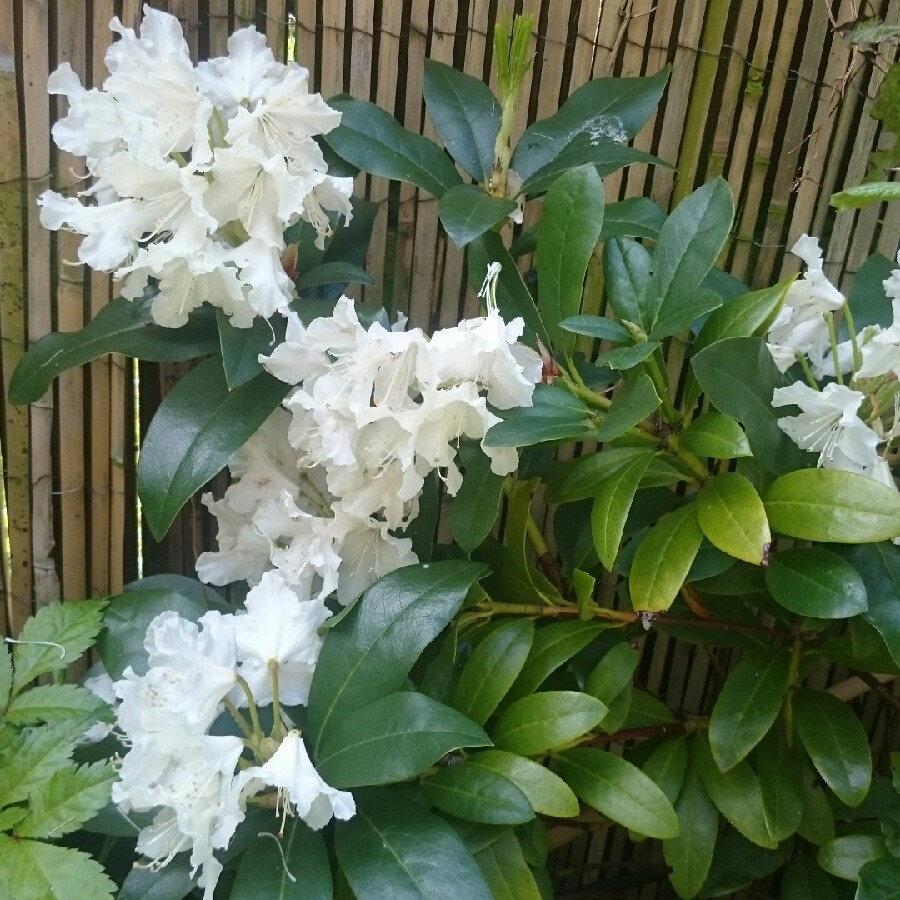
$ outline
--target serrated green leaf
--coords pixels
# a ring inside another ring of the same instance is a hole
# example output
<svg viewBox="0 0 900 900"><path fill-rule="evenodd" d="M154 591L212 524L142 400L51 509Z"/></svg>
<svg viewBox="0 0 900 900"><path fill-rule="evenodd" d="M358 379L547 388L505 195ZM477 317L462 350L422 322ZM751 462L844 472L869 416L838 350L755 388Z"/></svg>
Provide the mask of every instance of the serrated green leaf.
<svg viewBox="0 0 900 900"><path fill-rule="evenodd" d="M74 685L39 685L17 695L10 704L6 714L6 721L17 726L84 716L90 713L99 713L108 706L98 697L85 688Z"/></svg>
<svg viewBox="0 0 900 900"><path fill-rule="evenodd" d="M234 454L258 429L287 393L289 386L264 372L229 392L220 358L212 358L191 371L182 378L157 409L142 445L137 476L137 485L145 517L154 536L160 540L185 502L228 463Z"/></svg>
<svg viewBox="0 0 900 900"><path fill-rule="evenodd" d="M335 830L335 845L338 861L356 897L388 897L399 900L493 900L491 892L478 867L457 833L446 821L391 791L368 790L356 795L357 813L350 821L337 823Z"/></svg>
<svg viewBox="0 0 900 900"><path fill-rule="evenodd" d="M106 875L101 865L84 852L31 840L19 840L0 834L0 857L3 861L4 887L15 900L88 900L112 900L116 886Z"/></svg>
<svg viewBox="0 0 900 900"><path fill-rule="evenodd" d="M92 644L102 626L102 615L106 605L104 601L85 600L78 602L62 603L58 601L40 609L35 615L27 619L18 636L13 652L14 673L13 684L13 694L17 693L22 687L42 674L61 669L78 659Z"/></svg>
<svg viewBox="0 0 900 900"><path fill-rule="evenodd" d="M453 706L477 724L483 725L494 711L516 679L528 656L534 636L534 621L529 619L508 619L490 632L476 647L460 674L453 696Z"/></svg>
<svg viewBox="0 0 900 900"><path fill-rule="evenodd" d="M763 499L772 529L787 536L808 540L853 544L878 542L900 535L900 492L863 475L834 469L814 468L790 472L775 480L765 492Z"/></svg>
<svg viewBox="0 0 900 900"><path fill-rule="evenodd" d="M32 791L29 798L29 815L15 827L15 834L20 837L55 839L77 829L109 801L111 783L118 777L110 763L104 761L78 767L67 766L57 771Z"/></svg>
<svg viewBox="0 0 900 900"><path fill-rule="evenodd" d="M826 872L838 878L857 882L863 865L888 856L887 849L882 838L876 835L860 834L851 834L836 838L821 847L816 857L819 864Z"/></svg>
<svg viewBox="0 0 900 900"><path fill-rule="evenodd" d="M811 760L823 779L842 802L851 807L858 806L869 792L872 775L872 757L866 732L856 715L839 699L825 692L801 689L795 692L792 703L797 730Z"/></svg>
<svg viewBox="0 0 900 900"><path fill-rule="evenodd" d="M691 503L665 515L659 520L639 546L633 561L629 578L629 589L634 610L662 611L668 609L683 585L703 538L697 518L696 504Z"/></svg>
<svg viewBox="0 0 900 900"><path fill-rule="evenodd" d="M637 768L623 759L607 752L590 748L575 748L561 752L554 757L557 771L581 799L609 818L640 834L665 839L675 837L679 832L679 823L674 809L659 787Z"/></svg>
<svg viewBox="0 0 900 900"><path fill-rule="evenodd" d="M310 690L306 735L311 737L314 758L331 722L401 688L406 677L419 655L445 627L461 606L471 585L485 571L482 565L466 561L452 560L406 567L387 575L370 587L344 618L328 632L321 650Z"/></svg>
<svg viewBox="0 0 900 900"><path fill-rule="evenodd" d="M709 726L709 744L717 766L723 771L729 770L746 757L770 729L780 710L789 683L791 654L788 650L775 649L756 652L745 657L729 675L713 708Z"/></svg>
<svg viewBox="0 0 900 900"><path fill-rule="evenodd" d="M602 423L596 434L596 440L603 442L611 441L624 434L627 430L643 421L655 411L662 402L650 377L643 371L633 370L626 375L622 385L615 393L611 407L606 413Z"/></svg>
<svg viewBox="0 0 900 900"><path fill-rule="evenodd" d="M750 481L736 472L724 472L706 481L697 497L696 503L699 524L705 535L715 547L732 556L755 565L761 565L766 561L771 540L771 535L763 503Z"/></svg>
<svg viewBox="0 0 900 900"><path fill-rule="evenodd" d="M774 599L783 607L800 615L826 619L838 619L849 618L868 611L866 587L862 577L853 567L838 555L817 547L786 549L772 555L765 573L766 586Z"/></svg>
<svg viewBox="0 0 900 900"><path fill-rule="evenodd" d="M651 330L653 311L648 303L647 288L650 279L652 259L647 250L639 242L626 238L615 238L605 244L603 256L603 267L609 302L619 320L630 322L640 327L645 334Z"/></svg>
<svg viewBox="0 0 900 900"><path fill-rule="evenodd" d="M591 512L591 530L595 548L600 561L607 570L611 570L618 554L627 518L640 483L654 456L651 451L637 457L601 482L597 488ZM602 457L606 452L597 454Z"/></svg>
<svg viewBox="0 0 900 900"><path fill-rule="evenodd" d="M480 727L455 710L417 692L401 691L378 699L333 720L317 746L316 766L324 779L332 786L343 789L402 781L420 774L448 753L463 747L490 746L490 741Z"/></svg>
<svg viewBox="0 0 900 900"><path fill-rule="evenodd" d="M607 712L607 707L595 698L582 693L571 691L547 691L522 698L503 711L489 734L497 749L506 750L524 756L534 756L556 747L561 747L582 736L596 726Z"/></svg>
<svg viewBox="0 0 900 900"><path fill-rule="evenodd" d="M481 186L460 184L450 188L441 196L439 203L439 214L441 223L457 247L464 247L504 220L516 207L516 202L510 199L490 196Z"/></svg>
<svg viewBox="0 0 900 900"><path fill-rule="evenodd" d="M453 501L451 508L451 531L456 542L465 552L470 553L479 546L491 531L497 518L505 477L494 473L491 468L491 461L477 444L463 443L458 452L464 471L463 482Z"/></svg>
<svg viewBox="0 0 900 900"><path fill-rule="evenodd" d="M705 881L711 865L717 840L719 816L716 808L710 799L696 770L690 769L674 806L679 824L679 834L662 842L664 859L671 869L670 882L680 898L691 898L697 896Z"/></svg>
<svg viewBox="0 0 900 900"><path fill-rule="evenodd" d="M542 900L542 896L533 874L525 860L521 846L513 833L506 833L475 854L474 858L489 886L493 900Z"/></svg>
<svg viewBox="0 0 900 900"><path fill-rule="evenodd" d="M476 755L456 765L439 769L432 775L422 780L420 787L426 800L443 812L468 821L497 825L512 825L527 822L534 818L535 812L525 793L507 776L479 763Z"/></svg>
<svg viewBox="0 0 900 900"><path fill-rule="evenodd" d="M681 447L698 456L716 459L730 459L753 456L745 434L736 420L719 412L709 411L698 417L681 434L678 439Z"/></svg>
<svg viewBox="0 0 900 900"><path fill-rule="evenodd" d="M19 822L29 814L29 810L25 807L19 806L13 806L0 810L0 832L11 830L15 824Z"/></svg>
<svg viewBox="0 0 900 900"><path fill-rule="evenodd" d="M610 707L626 687L630 686L634 672L640 660L640 652L628 643L624 641L610 648L599 661L589 675L585 684L585 692L595 697Z"/></svg>

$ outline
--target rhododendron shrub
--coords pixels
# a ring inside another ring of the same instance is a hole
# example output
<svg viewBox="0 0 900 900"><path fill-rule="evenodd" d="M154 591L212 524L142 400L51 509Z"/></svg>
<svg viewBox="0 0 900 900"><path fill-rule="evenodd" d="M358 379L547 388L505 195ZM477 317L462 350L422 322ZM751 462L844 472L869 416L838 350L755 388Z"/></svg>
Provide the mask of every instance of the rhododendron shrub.
<svg viewBox="0 0 900 900"><path fill-rule="evenodd" d="M480 81L434 61L425 65L424 100L439 143L408 131L370 102L316 95L302 66L278 62L253 28L234 33L227 56L193 65L176 19L147 8L139 34L116 21L103 86L87 91L65 65L49 83L69 104L53 135L62 149L85 158L87 177L75 196L49 191L40 200L44 225L81 233L80 262L113 275L122 294L79 333L48 335L28 351L9 388L14 402L35 402L59 372L110 351L158 362L196 360L154 412L141 448L137 485L147 525L158 540L198 492L216 535L196 560L196 578L151 575L110 599L97 647L107 671L91 677L114 711L77 731L104 768L84 834L101 834L121 898L213 898L551 897L548 837L621 826L664 862L679 897L715 896L772 876L784 897L837 878L859 882L860 897L899 881L895 834L900 798L873 756L846 682L822 691L821 670L835 664L864 674L867 688L900 674L898 438L900 272L885 261L846 298L826 275L818 239L804 235L794 247L804 273L755 292L715 268L734 221L733 196L722 178L698 188L667 213L647 198L605 198L603 177L631 163L662 163L628 144L653 114L669 75L589 81L552 116L514 132L532 20L503 21L494 34L499 98ZM366 205L349 199L353 171L407 181L436 198L445 236L462 248L480 314L433 332L355 301L351 284L365 284ZM701 709L649 693L643 651L659 641L709 648L718 677ZM6 846L32 839L36 813L16 794L1 811ZM111 884L91 860L57 897L108 897ZM22 896L38 896L26 865L17 866ZM243 602L228 603L214 590L228 585ZM0 740L0 770L11 762Z"/></svg>

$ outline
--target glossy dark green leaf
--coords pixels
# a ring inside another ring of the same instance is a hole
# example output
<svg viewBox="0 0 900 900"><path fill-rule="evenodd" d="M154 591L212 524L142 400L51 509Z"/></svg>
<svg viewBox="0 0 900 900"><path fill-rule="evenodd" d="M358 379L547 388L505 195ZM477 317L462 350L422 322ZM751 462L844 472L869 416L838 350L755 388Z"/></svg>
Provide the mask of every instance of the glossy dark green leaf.
<svg viewBox="0 0 900 900"><path fill-rule="evenodd" d="M573 440L591 433L594 428L585 404L563 387L555 385L538 385L533 394L533 405L529 407L519 407L504 412L506 418L488 430L483 442L485 446L529 446L548 441Z"/></svg>
<svg viewBox="0 0 900 900"><path fill-rule="evenodd" d="M864 864L859 871L859 886L854 900L895 900L900 894L900 859L894 858L882 858Z"/></svg>
<svg viewBox="0 0 900 900"><path fill-rule="evenodd" d="M453 500L450 520L451 530L455 541L467 554L478 547L491 531L498 515L505 476L495 474L491 469L491 460L476 444L462 443L459 448L458 455L464 469L464 475L462 485Z"/></svg>
<svg viewBox="0 0 900 900"><path fill-rule="evenodd" d="M808 465L815 458L802 452L778 426L776 411L771 404L774 388L787 385L790 381L779 372L763 340L755 337L722 339L692 357L691 364L701 388L716 409L740 422L744 426L754 457L767 471L777 475Z"/></svg>
<svg viewBox="0 0 900 900"><path fill-rule="evenodd" d="M495 140L500 126L501 110L497 100L483 81L435 60L425 60L423 90L427 111L436 131L450 154L475 180L486 184L490 178L494 159Z"/></svg>
<svg viewBox="0 0 900 900"><path fill-rule="evenodd" d="M524 857L521 845L512 832L508 832L475 853L474 857L489 886L493 900L542 900L542 895L533 874Z"/></svg>
<svg viewBox="0 0 900 900"><path fill-rule="evenodd" d="M788 746L781 729L777 727L771 729L760 744L757 756L757 767L762 795L764 816L769 833L773 840L780 842L796 832L799 827L802 816L805 796L804 789L805 774L798 748Z"/></svg>
<svg viewBox="0 0 900 900"><path fill-rule="evenodd" d="M887 849L882 838L876 835L862 834L849 834L834 839L821 847L817 855L817 860L822 869L835 877L856 882L860 876L860 871L867 863L887 857Z"/></svg>
<svg viewBox="0 0 900 900"><path fill-rule="evenodd" d="M320 653L310 690L306 733L312 740L312 750L315 757L328 728L350 711L361 708L400 689L413 664L422 652L443 630L461 606L471 585L485 571L482 565L467 561L451 560L402 568L382 578L371 587L340 622L328 631Z"/></svg>
<svg viewBox="0 0 900 900"><path fill-rule="evenodd" d="M754 653L743 658L729 675L714 705L709 724L709 742L715 762L721 770L728 771L744 758L756 746L772 726L780 710L789 681L791 655L788 650L773 649Z"/></svg>
<svg viewBox="0 0 900 900"><path fill-rule="evenodd" d="M329 105L341 113L341 124L325 136L326 143L342 158L368 173L391 179L410 182L439 198L450 188L462 182L448 156L433 142L402 127L391 115L370 102L339 97L329 100Z"/></svg>
<svg viewBox="0 0 900 900"><path fill-rule="evenodd" d="M491 743L480 727L457 711L422 694L410 691L401 691L376 700L333 721L318 744L316 765L323 778L332 786L343 789L402 781L420 774L447 754L460 748L487 746Z"/></svg>
<svg viewBox="0 0 900 900"><path fill-rule="evenodd" d="M336 823L335 846L338 861L356 897L382 897L394 900L458 900L462 897L473 900L493 900L492 894L478 867L456 831L442 818L427 811L391 790L369 790L356 795L357 813L350 821Z"/></svg>
<svg viewBox="0 0 900 900"><path fill-rule="evenodd" d="M534 756L565 745L588 732L600 722L608 708L597 699L583 693L571 691L547 691L522 698L503 711L489 733L497 749L506 750L524 756Z"/></svg>
<svg viewBox="0 0 900 900"><path fill-rule="evenodd" d="M900 534L900 493L871 478L854 473L831 469L815 468L786 473L769 486L763 497L772 530L788 536L807 540L854 544L882 541Z"/></svg>
<svg viewBox="0 0 900 900"><path fill-rule="evenodd" d="M605 568L611 570L618 553L629 511L641 480L654 456L650 452L637 457L604 480L597 487L591 514L591 529L597 555Z"/></svg>
<svg viewBox="0 0 900 900"><path fill-rule="evenodd" d="M453 241L459 247L464 247L504 220L516 207L516 202L510 199L490 196L486 191L476 185L456 185L445 192L439 202L439 215L442 224Z"/></svg>
<svg viewBox="0 0 900 900"><path fill-rule="evenodd" d="M665 69L650 78L601 78L590 81L571 94L556 113L529 126L517 143L510 166L524 181L559 155L563 149L580 135L586 135L590 138L633 137L652 115L665 87L669 71Z"/></svg>
<svg viewBox="0 0 900 900"><path fill-rule="evenodd" d="M750 481L737 472L723 472L710 479L702 486L696 501L698 520L705 535L714 546L733 557L759 566L765 562L772 539L763 503Z"/></svg>
<svg viewBox="0 0 900 900"><path fill-rule="evenodd" d="M346 261L339 260L337 261L325 262L305 271L297 277L296 282L298 290L302 291L326 285L340 285L345 286L350 283L366 285L371 285L375 283L373 278L361 267Z"/></svg>
<svg viewBox="0 0 900 900"><path fill-rule="evenodd" d="M797 729L804 746L819 774L841 801L852 807L859 805L868 793L872 776L872 757L866 732L856 715L839 699L823 691L797 690L793 697L793 709Z"/></svg>
<svg viewBox="0 0 900 900"><path fill-rule="evenodd" d="M866 587L863 579L856 569L835 553L816 547L787 549L772 555L765 573L766 585L773 598L783 607L800 615L826 619L842 619L865 613L868 608Z"/></svg>
<svg viewBox="0 0 900 900"><path fill-rule="evenodd" d="M513 825L527 822L534 818L534 810L525 793L510 779L504 775L479 764L477 755L456 765L441 768L421 782L422 793L428 803L446 813L467 821L498 825Z"/></svg>
<svg viewBox="0 0 900 900"><path fill-rule="evenodd" d="M647 291L651 270L651 256L641 244L629 238L614 238L605 244L603 256L603 267L609 302L619 320L631 322L641 328L645 333L649 333L652 323L653 310L648 306Z"/></svg>
<svg viewBox="0 0 900 900"><path fill-rule="evenodd" d="M474 650L459 676L453 696L453 706L473 721L481 725L489 718L514 682L525 663L531 647L534 634L534 620L519 618L512 618L501 623L486 636Z"/></svg>
<svg viewBox="0 0 900 900"><path fill-rule="evenodd" d="M563 319L560 323L561 328L574 333L605 340L621 343L631 342L631 336L626 328L613 320L603 316L589 315L576 315Z"/></svg>
<svg viewBox="0 0 900 900"><path fill-rule="evenodd" d="M664 858L671 869L670 882L680 898L691 898L697 896L706 879L712 861L717 839L719 816L718 811L710 799L696 770L691 769L688 773L674 806L679 824L679 834L662 842Z"/></svg>
<svg viewBox="0 0 900 900"><path fill-rule="evenodd" d="M798 828L798 835L813 844L821 846L834 838L836 828L833 810L824 789L818 786L812 787L804 785L804 803L800 824Z"/></svg>
<svg viewBox="0 0 900 900"><path fill-rule="evenodd" d="M677 303L669 303L660 310L656 320L648 336L653 340L660 340L691 328L697 328L696 322L701 321L703 317L722 306L724 300L716 291L701 289L687 298L681 296Z"/></svg>
<svg viewBox="0 0 900 900"><path fill-rule="evenodd" d="M228 386L231 390L243 384L263 372L263 365L257 360L260 354L267 355L271 354L276 344L282 342L285 332L285 319L276 316L271 325L267 320L256 318L250 328L237 328L231 325L230 317L221 310L217 310L216 315L223 369Z"/></svg>
<svg viewBox="0 0 900 900"><path fill-rule="evenodd" d="M746 436L736 420L717 411L709 411L699 416L679 435L679 445L697 456L717 459L731 459L751 456L752 452Z"/></svg>
<svg viewBox="0 0 900 900"><path fill-rule="evenodd" d="M182 328L167 328L154 324L151 313L152 297L132 301L119 297L107 305L80 331L47 334L32 345L13 373L9 388L9 401L14 404L33 403L40 399L60 374L109 353L120 353L153 362L178 362L217 352L218 340L212 309L207 308L196 311Z"/></svg>
<svg viewBox="0 0 900 900"><path fill-rule="evenodd" d="M333 895L330 863L323 838L319 832L313 832L302 820L292 819L285 825L283 835L276 839L259 837L244 851L228 900L331 900Z"/></svg>
<svg viewBox="0 0 900 900"><path fill-rule="evenodd" d="M792 898L792 900L838 900L831 880L819 866L815 860L804 854L797 852L792 858L783 872L780 883L782 896Z"/></svg>
<svg viewBox="0 0 900 900"><path fill-rule="evenodd" d="M628 373L622 385L615 393L612 405L606 414L600 427L597 431L597 440L603 442L610 441L622 435L630 428L642 422L660 406L661 401L650 377L642 371L635 370Z"/></svg>
<svg viewBox="0 0 900 900"><path fill-rule="evenodd" d="M180 855L156 872L145 866L134 866L127 874L117 895L117 900L181 900L189 895L197 882L197 876L191 877L191 866L187 855Z"/></svg>
<svg viewBox="0 0 900 900"><path fill-rule="evenodd" d="M783 866L791 854L793 841L786 841L776 847L764 848L753 843L736 831L730 831L725 834L717 844L709 874L700 895L705 898L718 897L729 898L738 896L756 882L767 878Z"/></svg>
<svg viewBox="0 0 900 900"><path fill-rule="evenodd" d="M267 374L261 374L233 390L229 390L219 358L213 358L187 373L164 399L154 415L142 446L137 470L137 487L143 513L154 536L160 541L185 502L224 467L278 406L290 387Z"/></svg>
<svg viewBox="0 0 900 900"><path fill-rule="evenodd" d="M548 497L554 502L578 500L593 498L600 484L636 459L643 456L654 457L655 451L650 447L606 447L600 452L595 452L579 457L553 477L548 487Z"/></svg>
<svg viewBox="0 0 900 900"><path fill-rule="evenodd" d="M566 355L571 354L575 341L574 334L560 327L559 322L580 313L585 274L602 228L604 205L603 185L599 175L591 166L580 166L561 175L549 189L544 200L537 238L539 307L553 346Z"/></svg>
<svg viewBox="0 0 900 900"><path fill-rule="evenodd" d="M665 213L659 205L646 197L635 197L612 203L608 203L605 210L604 223L599 242L605 242L615 237L625 236L657 238L666 218Z"/></svg>
<svg viewBox="0 0 900 900"><path fill-rule="evenodd" d="M663 792L673 805L681 793L689 761L689 748L687 736L682 735L662 741L653 751L640 768Z"/></svg>
<svg viewBox="0 0 900 900"><path fill-rule="evenodd" d="M641 543L634 557L629 578L629 589L634 609L654 612L668 609L683 585L703 538L703 534L698 523L696 505L692 503L664 515Z"/></svg>
<svg viewBox="0 0 900 900"><path fill-rule="evenodd" d="M576 748L559 753L554 759L557 771L581 799L609 818L640 834L663 839L675 837L679 832L678 818L672 806L659 787L637 768L622 758L601 750L589 748Z"/></svg>
<svg viewBox="0 0 900 900"><path fill-rule="evenodd" d="M892 322L892 305L885 291L883 282L890 277L895 265L894 261L876 253L864 261L855 274L847 302L853 317L854 325L858 332L869 325L878 324L888 328ZM848 336L842 333L846 326L841 326L841 340Z"/></svg>

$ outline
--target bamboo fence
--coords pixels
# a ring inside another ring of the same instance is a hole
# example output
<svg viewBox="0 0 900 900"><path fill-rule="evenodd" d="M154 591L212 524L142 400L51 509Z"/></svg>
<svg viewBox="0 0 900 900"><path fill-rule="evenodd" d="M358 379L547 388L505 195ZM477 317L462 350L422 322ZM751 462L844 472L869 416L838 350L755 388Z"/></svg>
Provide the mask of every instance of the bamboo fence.
<svg viewBox="0 0 900 900"><path fill-rule="evenodd" d="M857 0L520 0L513 4L492 0L155 0L150 4L179 16L197 59L223 54L231 31L250 24L266 34L276 54L289 52L311 72L311 84L327 97L343 92L375 102L412 130L435 136L422 103L422 64L427 57L454 65L479 78L492 77L492 26L503 4L534 15L534 57L519 124L548 115L582 83L604 75L649 75L670 64L672 75L662 105L634 143L674 164L675 170L638 165L605 179L608 200L646 195L668 208L705 181L721 173L734 191L738 214L720 264L751 287L769 284L798 265L786 251L804 231L824 237L828 273L848 290L861 263L875 250L893 258L900 240L900 205L836 214L827 204L831 192L862 181L872 152L894 141L867 112L897 46L887 42L861 54L845 42L838 27L861 14ZM2 571L5 603L0 604L0 630L13 635L34 609L55 599L108 595L142 571L191 571L195 557L211 537L196 504L182 513L165 542L157 546L138 524L134 485L136 444L157 402L178 374L178 368L145 366L111 356L62 377L37 404L17 408L0 399L3 507ZM45 232L38 222L35 199L45 188L67 189L78 179L79 161L54 149L48 133L64 102L45 93L47 75L67 60L87 85L101 85L113 14L129 26L139 23L139 0L0 0L0 368L4 390L26 347L51 329L74 330L90 320L114 294L109 279L75 266L77 239ZM435 198L412 187L359 176L356 191L379 204L367 267L377 283L364 296L424 326L449 325L475 310L462 254L440 231ZM727 662L658 636L642 678L647 689L684 710L702 709L713 673ZM570 888L596 879L599 866L612 858L624 873L630 865L653 866L639 845L634 860L623 859L625 835L612 831L570 860ZM873 694L863 710L874 736L882 741L891 723ZM869 0L865 13L900 23L900 0ZM524 224L535 221L537 207L530 203ZM627 896L659 896L650 888Z"/></svg>

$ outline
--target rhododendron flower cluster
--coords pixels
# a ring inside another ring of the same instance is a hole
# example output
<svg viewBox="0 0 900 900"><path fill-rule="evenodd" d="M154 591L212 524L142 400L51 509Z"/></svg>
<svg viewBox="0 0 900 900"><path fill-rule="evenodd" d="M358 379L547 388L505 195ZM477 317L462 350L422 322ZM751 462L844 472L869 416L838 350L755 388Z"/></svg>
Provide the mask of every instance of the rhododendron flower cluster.
<svg viewBox="0 0 900 900"><path fill-rule="evenodd" d="M500 419L492 410L531 405L534 385L542 378L540 355L517 342L524 328L522 320L504 323L492 295L496 268L486 281L487 314L427 337L420 329L389 329L376 322L367 328L360 323L352 300L342 296L330 317L314 319L307 327L291 312L285 341L260 360L273 375L294 386L279 409L230 464L235 481L219 501L206 494L203 501L218 520L219 551L201 554L197 566L200 578L219 585L243 578L254 584L271 567L292 583L323 597L335 590L345 604L384 574L417 561L409 539L396 536L416 518L426 477L436 470L453 496L463 480L455 458L459 441L467 438L481 442L495 474L513 473L519 461L515 449L484 446L483 436Z"/></svg>
<svg viewBox="0 0 900 900"><path fill-rule="evenodd" d="M138 851L152 860L151 866L162 867L181 851L191 850L191 864L207 899L211 898L222 867L213 853L228 846L238 824L243 820L247 801L271 787L276 789L276 805L302 818L314 829L322 828L333 816L345 820L356 812L352 796L327 786L310 762L299 732L290 727L280 706L305 704L322 641L316 629L331 615L322 602L297 592L278 573L268 572L246 598L246 612L232 615L209 611L195 624L170 611L155 617L145 637L149 669L140 676L130 666L113 688L118 699L117 726L131 748L120 765L120 781L113 786L113 799L125 810L158 810L152 824L139 832ZM232 713L245 737L208 733L225 709ZM257 706L272 704L275 723L270 737L259 731ZM238 709L249 707L250 723Z"/></svg>
<svg viewBox="0 0 900 900"><path fill-rule="evenodd" d="M48 190L40 199L42 225L54 230L65 227L84 236L78 258L90 267L125 279L122 295L138 299L151 282L156 293L151 311L156 323L172 328L186 324L189 312L206 301L221 308L237 327L250 327L254 318L286 311L295 289L282 264L285 228L302 219L314 226L320 247L331 230L329 211L350 218L352 179L330 176L315 137L337 127L341 115L308 89L308 71L295 63L280 64L253 27L235 32L228 41L229 55L193 65L177 18L146 6L140 36L113 18L110 28L121 37L105 55L109 75L101 89L86 90L66 62L49 79L49 91L67 97L70 112L53 127L54 139L60 148L85 159L92 184L74 198Z"/></svg>

